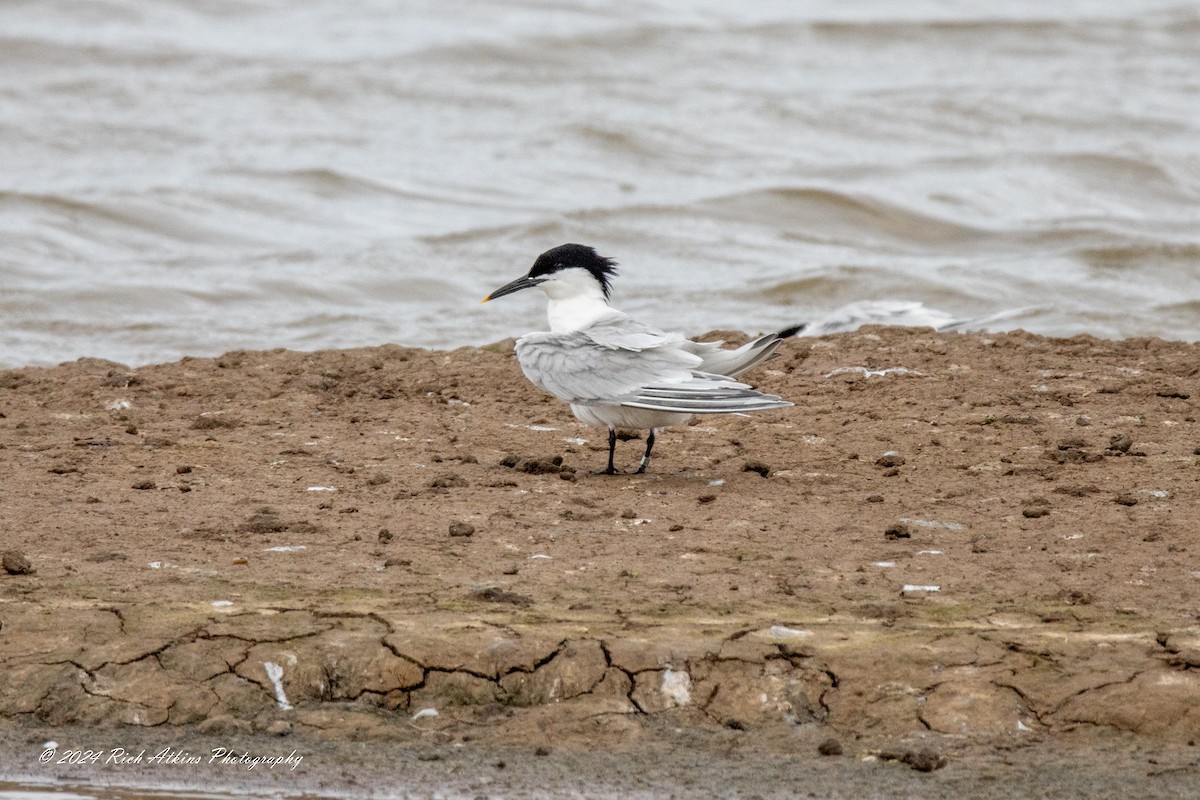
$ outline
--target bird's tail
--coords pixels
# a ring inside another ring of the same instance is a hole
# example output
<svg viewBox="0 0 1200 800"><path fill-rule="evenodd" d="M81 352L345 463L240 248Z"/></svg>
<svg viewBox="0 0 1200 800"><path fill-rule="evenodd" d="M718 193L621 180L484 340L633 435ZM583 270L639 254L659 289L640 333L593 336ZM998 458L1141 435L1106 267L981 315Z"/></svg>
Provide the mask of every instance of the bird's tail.
<svg viewBox="0 0 1200 800"><path fill-rule="evenodd" d="M777 355L775 351L782 342L803 330L805 326L801 324L784 329L778 332L765 335L733 350L720 349L719 343L703 343L693 352L702 358L702 363L698 370L708 373L735 378Z"/></svg>

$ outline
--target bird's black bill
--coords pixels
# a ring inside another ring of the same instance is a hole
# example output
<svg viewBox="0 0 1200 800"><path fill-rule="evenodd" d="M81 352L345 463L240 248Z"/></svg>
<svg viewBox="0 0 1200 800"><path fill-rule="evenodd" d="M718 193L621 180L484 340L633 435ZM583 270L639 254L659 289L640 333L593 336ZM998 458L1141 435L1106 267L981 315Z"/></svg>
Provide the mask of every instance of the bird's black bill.
<svg viewBox="0 0 1200 800"><path fill-rule="evenodd" d="M540 279L525 275L499 288L486 297L482 302L487 302L512 293L528 288L534 287L540 283Z"/></svg>

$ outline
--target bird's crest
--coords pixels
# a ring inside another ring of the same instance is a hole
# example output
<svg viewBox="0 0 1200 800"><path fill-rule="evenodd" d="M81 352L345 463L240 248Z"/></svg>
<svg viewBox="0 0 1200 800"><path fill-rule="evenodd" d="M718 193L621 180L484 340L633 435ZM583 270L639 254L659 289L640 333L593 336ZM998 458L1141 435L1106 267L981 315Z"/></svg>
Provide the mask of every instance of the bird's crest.
<svg viewBox="0 0 1200 800"><path fill-rule="evenodd" d="M569 243L548 250L538 257L528 273L529 277L540 277L571 268L580 268L588 270L601 286L606 300L610 297L611 281L617 274L617 262L613 259L600 256L594 248L579 244Z"/></svg>

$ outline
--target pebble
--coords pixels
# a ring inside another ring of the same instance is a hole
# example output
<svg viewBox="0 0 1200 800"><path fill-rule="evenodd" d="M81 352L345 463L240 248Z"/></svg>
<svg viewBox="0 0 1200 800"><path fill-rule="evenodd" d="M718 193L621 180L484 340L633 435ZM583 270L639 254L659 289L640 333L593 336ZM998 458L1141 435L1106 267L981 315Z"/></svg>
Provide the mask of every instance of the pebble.
<svg viewBox="0 0 1200 800"><path fill-rule="evenodd" d="M268 725L265 729L266 733L277 736L286 736L292 733L293 727L291 722L284 720L275 720Z"/></svg>
<svg viewBox="0 0 1200 800"><path fill-rule="evenodd" d="M1032 505L1024 508L1022 511L1023 516L1030 519L1039 518L1049 515L1050 510L1047 506L1039 505Z"/></svg>
<svg viewBox="0 0 1200 800"><path fill-rule="evenodd" d="M429 485L432 488L448 488L465 487L469 485L466 479L456 474L451 473L434 478Z"/></svg>
<svg viewBox="0 0 1200 800"><path fill-rule="evenodd" d="M141 481L133 484L132 488L136 490L151 490L156 488L156 483L153 481L147 480L145 481Z"/></svg>
<svg viewBox="0 0 1200 800"><path fill-rule="evenodd" d="M1132 439L1128 436L1123 434L1119 434L1111 437L1109 442L1108 449L1116 452L1127 453L1132 445Z"/></svg>
<svg viewBox="0 0 1200 800"><path fill-rule="evenodd" d="M1128 493L1120 493L1114 499L1115 503L1125 506L1134 506L1138 504L1138 498Z"/></svg>
<svg viewBox="0 0 1200 800"><path fill-rule="evenodd" d="M521 471L530 474L553 474L561 471L563 460L561 456L557 455L549 458L533 458L524 460L516 467Z"/></svg>
<svg viewBox="0 0 1200 800"><path fill-rule="evenodd" d="M378 541L382 543L390 542L393 538L393 535L388 528L381 528L378 534Z"/></svg>
<svg viewBox="0 0 1200 800"><path fill-rule="evenodd" d="M30 560L23 553L16 551L5 551L0 558L4 571L9 574L14 575L26 575L33 574L35 571Z"/></svg>
<svg viewBox="0 0 1200 800"><path fill-rule="evenodd" d="M911 533L909 528L905 523L897 522L890 525L886 528L884 534L886 539L893 540L911 538Z"/></svg>
<svg viewBox="0 0 1200 800"><path fill-rule="evenodd" d="M830 737L821 742L818 746L818 753L823 756L838 756L843 754L843 748L840 742L835 738Z"/></svg>
<svg viewBox="0 0 1200 800"><path fill-rule="evenodd" d="M875 461L876 466L887 468L895 468L906 464L906 459L899 453L889 452L884 454Z"/></svg>
<svg viewBox="0 0 1200 800"><path fill-rule="evenodd" d="M947 760L944 756L932 750L925 749L914 751L910 750L903 753L896 760L906 764L916 771L929 772L945 767Z"/></svg>
<svg viewBox="0 0 1200 800"><path fill-rule="evenodd" d="M252 732L252 726L249 721L235 718L230 715L217 715L201 721L196 727L197 732L206 735L248 734Z"/></svg>
<svg viewBox="0 0 1200 800"><path fill-rule="evenodd" d="M471 524L467 522L458 521L450 524L449 529L450 536L457 537L471 537L475 532L475 527Z"/></svg>

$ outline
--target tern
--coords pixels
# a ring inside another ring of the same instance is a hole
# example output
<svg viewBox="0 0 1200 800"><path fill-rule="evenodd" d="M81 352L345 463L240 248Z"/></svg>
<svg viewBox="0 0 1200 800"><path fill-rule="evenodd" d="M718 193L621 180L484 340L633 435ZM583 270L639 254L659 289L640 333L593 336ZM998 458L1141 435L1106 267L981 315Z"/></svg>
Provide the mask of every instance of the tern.
<svg viewBox="0 0 1200 800"><path fill-rule="evenodd" d="M483 303L529 288L538 288L547 295L550 331L529 333L516 341L515 350L522 371L532 383L567 403L580 422L608 428L609 453L606 469L597 474L615 475L614 459L618 430L649 430L644 454L635 475L646 472L658 429L686 423L693 414L738 413L782 408L794 405L775 395L761 393L734 379L775 355L780 344L803 329L802 324L762 336L732 351L721 348L721 342L694 342L677 333L668 333L638 321L609 305L612 279L617 275L616 262L581 244L564 244L542 253L526 274L488 294Z"/></svg>

